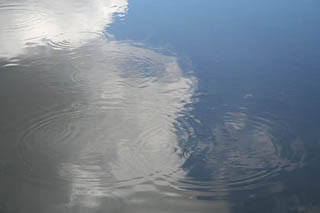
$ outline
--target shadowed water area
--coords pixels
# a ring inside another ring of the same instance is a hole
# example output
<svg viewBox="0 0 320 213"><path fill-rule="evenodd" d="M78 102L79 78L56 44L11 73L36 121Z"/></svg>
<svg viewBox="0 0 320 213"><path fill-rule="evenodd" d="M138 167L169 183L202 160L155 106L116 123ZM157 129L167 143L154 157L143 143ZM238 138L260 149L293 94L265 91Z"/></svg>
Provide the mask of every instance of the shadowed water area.
<svg viewBox="0 0 320 213"><path fill-rule="evenodd" d="M320 111L320 3L315 0L292 0L258 2L253 0L237 1L206 0L202 1L137 0L69 0L65 1L1 0L0 5L0 213L129 212L223 212L303 212L314 213L320 211L319 157L320 145L319 127Z"/></svg>

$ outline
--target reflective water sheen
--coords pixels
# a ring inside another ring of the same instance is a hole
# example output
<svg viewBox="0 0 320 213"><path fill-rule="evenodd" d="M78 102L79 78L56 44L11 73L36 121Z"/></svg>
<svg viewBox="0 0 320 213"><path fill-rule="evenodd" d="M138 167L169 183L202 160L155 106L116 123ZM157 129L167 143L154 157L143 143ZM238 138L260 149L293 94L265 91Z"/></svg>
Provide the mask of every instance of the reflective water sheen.
<svg viewBox="0 0 320 213"><path fill-rule="evenodd" d="M320 4L316 1L280 1L256 2L252 0L238 1L183 1L71 0L66 1L4 0L0 2L0 213L41 212L212 212L320 212L319 133L320 103L320 39Z"/></svg>

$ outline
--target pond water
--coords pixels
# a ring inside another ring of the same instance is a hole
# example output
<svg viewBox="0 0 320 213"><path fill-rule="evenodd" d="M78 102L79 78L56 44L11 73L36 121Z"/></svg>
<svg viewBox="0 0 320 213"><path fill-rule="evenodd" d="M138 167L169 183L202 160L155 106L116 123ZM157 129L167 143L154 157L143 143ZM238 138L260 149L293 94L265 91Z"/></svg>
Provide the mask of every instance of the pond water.
<svg viewBox="0 0 320 213"><path fill-rule="evenodd" d="M316 0L253 1L215 0L196 1L142 0L70 0L66 1L2 0L0 4L0 213L126 212L269 212L320 212L320 134L320 83L320 3Z"/></svg>

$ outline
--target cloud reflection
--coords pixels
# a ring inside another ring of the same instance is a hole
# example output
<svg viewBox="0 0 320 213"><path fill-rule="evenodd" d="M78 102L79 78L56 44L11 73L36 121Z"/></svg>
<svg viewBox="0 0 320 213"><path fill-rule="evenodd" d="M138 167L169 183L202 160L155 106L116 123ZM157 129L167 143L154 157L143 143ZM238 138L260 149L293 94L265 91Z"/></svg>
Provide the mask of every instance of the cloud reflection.
<svg viewBox="0 0 320 213"><path fill-rule="evenodd" d="M175 129L177 118L187 112L186 105L192 103L192 98L196 84L196 79L185 74L181 68L177 57L146 48L142 45L128 42L107 41L100 33L111 23L113 16L125 13L127 8L127 1L117 0L108 1L96 0L88 2L84 1L73 1L37 2L28 0L27 2L3 3L0 7L1 22L0 57L17 59L7 60L23 70L23 75L27 76L22 85L29 85L28 90L20 90L30 99L21 103L25 108L23 117L30 115L19 140L19 155L23 159L25 171L24 178L33 182L47 182L53 184L56 179L64 181L69 187L69 195L68 206L84 206L88 208L99 208L101 199L120 197L124 198L138 192L149 192L176 197L181 196L174 192L165 191L162 187L170 185L171 178L175 182L178 176L184 175L180 168L184 160L179 156L180 150ZM32 103L37 103L40 97L40 105L32 106ZM19 89L22 84L12 82ZM156 179L158 184L149 184ZM50 174L45 168L51 168Z"/></svg>
<svg viewBox="0 0 320 213"><path fill-rule="evenodd" d="M115 188L138 185L149 180L159 177L169 176L178 171L183 162L177 153L179 149L174 125L178 117L184 113L186 104L191 103L196 81L194 78L184 76L175 56L168 56L140 47L136 47L127 43L108 42L103 45L99 42L93 46L80 48L78 52L81 56L72 60L76 69L71 78L73 86L82 93L85 108L83 115L89 114L87 119L94 119L85 126L86 132L79 133L81 138L87 138L91 142L82 145L77 157L71 162L63 163L60 171L62 176L66 175L72 179L72 200L76 200L78 196L88 195L100 197L107 196L114 196L122 190L115 190ZM73 125L81 126L84 122L80 119ZM148 187L143 190L159 191L154 187ZM90 123L95 125L96 129L89 128ZM139 191L136 187L132 192Z"/></svg>
<svg viewBox="0 0 320 213"><path fill-rule="evenodd" d="M85 1L86 0L50 1L37 1L33 0L21 1L16 0L8 2L6 1L0 3L0 57L11 58L23 53L25 47L48 43L58 48L73 47L78 47L91 40L100 36L105 27L112 23L114 15L123 15L127 9L127 0L109 0L105 1L101 0Z"/></svg>

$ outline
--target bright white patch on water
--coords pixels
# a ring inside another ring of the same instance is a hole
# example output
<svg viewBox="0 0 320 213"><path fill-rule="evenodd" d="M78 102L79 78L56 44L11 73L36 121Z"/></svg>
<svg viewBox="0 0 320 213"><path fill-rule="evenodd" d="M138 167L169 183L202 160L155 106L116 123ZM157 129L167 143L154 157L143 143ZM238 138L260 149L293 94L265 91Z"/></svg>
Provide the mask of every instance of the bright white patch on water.
<svg viewBox="0 0 320 213"><path fill-rule="evenodd" d="M53 1L43 1L39 2L34 0L23 1L5 2L0 3L0 57L11 58L23 53L25 48L36 45L50 43L58 48L69 47L78 47L95 38L99 37L105 28L112 23L114 15L123 15L127 9L127 0L97 0L87 1L83 0Z"/></svg>

